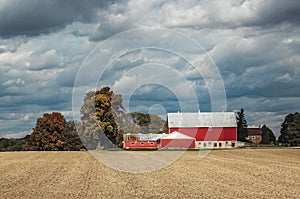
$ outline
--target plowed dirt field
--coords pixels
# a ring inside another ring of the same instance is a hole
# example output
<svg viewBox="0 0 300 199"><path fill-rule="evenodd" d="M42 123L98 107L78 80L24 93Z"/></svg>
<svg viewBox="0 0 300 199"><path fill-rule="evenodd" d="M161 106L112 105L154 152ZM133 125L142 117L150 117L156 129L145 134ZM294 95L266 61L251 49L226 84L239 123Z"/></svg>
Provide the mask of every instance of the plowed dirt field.
<svg viewBox="0 0 300 199"><path fill-rule="evenodd" d="M141 173L131 173L119 171L106 166L93 157L89 152L6 152L0 153L0 198L179 198L300 198L300 149L242 149L238 150L220 150L212 151L204 158L199 158L199 151L187 151L178 160L162 169L151 172ZM144 153L139 150L132 153Z"/></svg>

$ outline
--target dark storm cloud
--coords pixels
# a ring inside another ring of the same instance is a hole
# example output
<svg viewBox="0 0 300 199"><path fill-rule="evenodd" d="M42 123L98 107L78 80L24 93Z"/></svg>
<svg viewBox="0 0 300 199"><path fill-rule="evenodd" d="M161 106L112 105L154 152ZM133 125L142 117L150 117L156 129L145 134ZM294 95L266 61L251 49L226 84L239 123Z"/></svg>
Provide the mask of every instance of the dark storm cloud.
<svg viewBox="0 0 300 199"><path fill-rule="evenodd" d="M299 24L300 22L300 2L299 0L295 0L275 1L277 0L273 1L268 0L270 1L265 1L261 2L262 5L260 9L258 9L258 14L260 17L260 21L259 19L258 24L275 24L285 22L289 22Z"/></svg>
<svg viewBox="0 0 300 199"><path fill-rule="evenodd" d="M137 89L133 95L131 96L131 100L142 101L149 101L153 102L166 101L176 101L178 100L175 93L174 93L169 89L160 85L152 84L147 84ZM145 93L145 87L147 87L146 91Z"/></svg>
<svg viewBox="0 0 300 199"><path fill-rule="evenodd" d="M75 21L86 22L86 23L93 22L97 19L97 13L99 9L103 9L113 2L108 0L100 0L102 1L92 0L85 1L79 0L42 0L44 1L36 0L10 0L8 1L3 1L0 4L0 35L6 37L18 35L37 35L43 33L48 33L62 28L66 25Z"/></svg>
<svg viewBox="0 0 300 199"><path fill-rule="evenodd" d="M300 83L299 76L299 62L289 62L290 58L285 59L283 57L280 62L271 62L264 66L264 64L252 67L248 67L245 71L240 74L235 72L234 79L231 83L224 83L227 87L227 97L232 98L237 98L245 96L250 97L264 97L268 98L279 97L300 97L299 87ZM231 75L222 75L226 82L227 77ZM236 62L235 66L238 68L240 62Z"/></svg>
<svg viewBox="0 0 300 199"><path fill-rule="evenodd" d="M59 111L71 118L72 100L72 89L82 62L98 42L124 30L154 26L170 28L194 39L206 48L219 69L225 85L229 111L245 108L249 125L258 125L262 123L278 128L285 115L299 110L300 61L299 57L300 49L300 5L299 0L234 0L146 1L109 1L93 0L89 1L69 0L0 0L0 126L2 135L30 132L37 118L45 112ZM149 88L147 84L130 97L130 111L146 112L155 109L154 105L161 104L167 113L180 111L180 99L188 111L195 111L191 93L186 88L190 85L195 92L201 111L211 111L211 97L206 86L214 80L201 80L201 75L188 66L185 61L163 51L148 51L144 49L135 53L124 50L124 56L114 62L112 67L104 66L100 59L92 70L81 70L85 79L79 89L85 90L87 85L96 84L90 80L99 74L95 71L107 69L101 78L98 86L110 85L115 92L127 97L129 88L135 88L138 80L142 80L149 74L130 73L130 68L141 67L147 63L161 63L169 66L183 76L187 84L166 72L157 70L157 74L161 74L161 79L153 79L154 83L158 81L174 90L170 91L157 87ZM135 40L125 38L126 42L121 42L117 34L107 49L103 49L103 54L111 49L130 49ZM150 46L167 41L156 40L156 34L142 35L135 35L140 46ZM201 56L201 52L197 52L186 43L172 40L176 47L196 59ZM154 44L147 41L156 41Z"/></svg>
<svg viewBox="0 0 300 199"><path fill-rule="evenodd" d="M96 34L92 35L90 38L91 41L100 41L108 38L113 35L129 29L134 28L134 26L130 26L130 24L122 24L105 21L105 22L98 26Z"/></svg>
<svg viewBox="0 0 300 199"><path fill-rule="evenodd" d="M34 95L30 94L16 95L14 96L7 94L6 97L0 97L1 101L0 103L0 107L19 107L21 108L27 105L34 105L47 107L54 106L58 106L62 103L70 102L69 101L70 96L71 98L71 93L58 93L51 89L47 89L47 91L41 91L42 94L38 94Z"/></svg>
<svg viewBox="0 0 300 199"><path fill-rule="evenodd" d="M300 21L300 2L297 0L284 0L286 1L274 0L255 1L247 0L229 0L231 1L215 0L213 1L205 0L200 2L201 6L199 6L199 1L189 1L188 3L180 2L172 3L168 2L164 2L162 8L166 16L172 16L165 22L166 26L171 27L199 29L206 28L213 29L217 27L221 28L254 27L254 26L261 27L269 27L274 25L283 23L296 24L298 25ZM175 14L177 10L183 7L188 9L183 10L183 14L179 16Z"/></svg>

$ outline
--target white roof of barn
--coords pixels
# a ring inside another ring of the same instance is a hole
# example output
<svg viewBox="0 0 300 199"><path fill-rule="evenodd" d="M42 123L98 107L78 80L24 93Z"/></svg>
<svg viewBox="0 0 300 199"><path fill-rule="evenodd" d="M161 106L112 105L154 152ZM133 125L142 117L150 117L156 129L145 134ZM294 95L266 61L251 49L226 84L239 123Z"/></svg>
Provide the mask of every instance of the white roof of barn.
<svg viewBox="0 0 300 199"><path fill-rule="evenodd" d="M195 139L195 138L188 136L176 131L173 132L169 134L167 134L169 135L160 139Z"/></svg>
<svg viewBox="0 0 300 199"><path fill-rule="evenodd" d="M235 113L233 112L198 112L194 113L169 113L167 114L168 118L168 124L169 128L181 128L206 127L235 127L237 126Z"/></svg>
<svg viewBox="0 0 300 199"><path fill-rule="evenodd" d="M162 133L164 134L137 134L140 138L141 141L146 140L157 140L167 136L169 134Z"/></svg>

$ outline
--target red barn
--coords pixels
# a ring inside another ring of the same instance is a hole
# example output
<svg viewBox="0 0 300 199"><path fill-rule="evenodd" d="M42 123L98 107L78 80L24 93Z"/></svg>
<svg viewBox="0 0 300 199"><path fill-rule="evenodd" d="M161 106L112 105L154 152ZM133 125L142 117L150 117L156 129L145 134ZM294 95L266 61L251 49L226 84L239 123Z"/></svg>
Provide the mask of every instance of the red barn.
<svg viewBox="0 0 300 199"><path fill-rule="evenodd" d="M176 131L188 136L196 139L196 148L226 148L235 147L237 139L237 130L236 117L234 112L199 112L197 113L168 113L168 121L169 133L172 133Z"/></svg>
<svg viewBox="0 0 300 199"><path fill-rule="evenodd" d="M158 149L158 144L157 140L165 136L167 136L167 134L124 134L123 137L123 148L128 149Z"/></svg>
<svg viewBox="0 0 300 199"><path fill-rule="evenodd" d="M167 135L167 136L160 139L160 148L195 148L195 138L188 136L178 132L174 132L171 134Z"/></svg>

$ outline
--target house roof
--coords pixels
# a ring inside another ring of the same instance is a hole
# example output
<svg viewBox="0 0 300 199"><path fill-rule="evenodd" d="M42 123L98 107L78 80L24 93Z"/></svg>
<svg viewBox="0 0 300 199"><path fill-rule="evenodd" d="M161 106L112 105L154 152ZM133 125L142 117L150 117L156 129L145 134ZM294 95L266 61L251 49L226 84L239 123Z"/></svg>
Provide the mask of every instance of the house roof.
<svg viewBox="0 0 300 199"><path fill-rule="evenodd" d="M164 133L162 134L138 134L139 137L141 141L146 140L157 140L167 136L169 135Z"/></svg>
<svg viewBox="0 0 300 199"><path fill-rule="evenodd" d="M262 129L260 128L247 128L248 130L248 136L258 135L262 135Z"/></svg>
<svg viewBox="0 0 300 199"><path fill-rule="evenodd" d="M168 113L168 124L169 128L178 128L183 127L187 128L198 127L235 127L237 126L235 113L233 112L198 112L194 113Z"/></svg>
<svg viewBox="0 0 300 199"><path fill-rule="evenodd" d="M192 139L195 140L195 138L188 136L176 131L173 132L162 138L160 139L190 139L188 140Z"/></svg>

